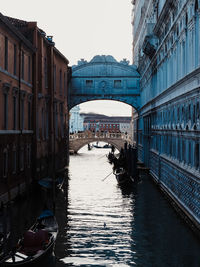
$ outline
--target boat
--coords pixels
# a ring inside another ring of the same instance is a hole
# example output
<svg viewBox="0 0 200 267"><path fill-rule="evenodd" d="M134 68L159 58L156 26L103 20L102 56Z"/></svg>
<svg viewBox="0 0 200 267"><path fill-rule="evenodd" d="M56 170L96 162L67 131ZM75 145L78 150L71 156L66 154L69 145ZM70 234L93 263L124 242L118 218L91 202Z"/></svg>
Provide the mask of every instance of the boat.
<svg viewBox="0 0 200 267"><path fill-rule="evenodd" d="M106 149L111 148L113 147L108 144L103 145L105 146L93 145L93 147L97 148Z"/></svg>
<svg viewBox="0 0 200 267"><path fill-rule="evenodd" d="M58 229L58 225L55 217L50 210L44 210L40 216L37 219L35 223L29 230L25 232L23 238L18 241L17 247L8 253L0 262L0 266L24 266L37 263L37 267L38 265L43 258L52 253L55 243L57 237Z"/></svg>
<svg viewBox="0 0 200 267"><path fill-rule="evenodd" d="M123 168L122 167L118 168L113 172L116 178L119 185L122 185L127 186L134 183L134 178L128 175L127 171Z"/></svg>
<svg viewBox="0 0 200 267"><path fill-rule="evenodd" d="M110 148L111 150L112 146L108 144L106 144L102 147L105 148Z"/></svg>
<svg viewBox="0 0 200 267"><path fill-rule="evenodd" d="M10 232L9 232L6 234L2 233L4 232L0 232L0 262L2 258L3 260L3 258L5 254L5 246L7 243L10 236ZM4 236L5 235L5 238Z"/></svg>
<svg viewBox="0 0 200 267"><path fill-rule="evenodd" d="M0 260L4 257L5 249L6 251L8 241L10 236L10 221L7 214L4 214L4 208L2 203L0 210Z"/></svg>
<svg viewBox="0 0 200 267"><path fill-rule="evenodd" d="M0 260L3 256L4 252L3 248L4 242L4 236L2 232L0 232Z"/></svg>
<svg viewBox="0 0 200 267"><path fill-rule="evenodd" d="M38 182L38 184L44 188L49 189L53 188L53 179L49 177L47 177L40 179ZM55 185L57 189L61 189L63 185L64 181L64 178L62 177L58 177L60 178L56 178L55 181Z"/></svg>

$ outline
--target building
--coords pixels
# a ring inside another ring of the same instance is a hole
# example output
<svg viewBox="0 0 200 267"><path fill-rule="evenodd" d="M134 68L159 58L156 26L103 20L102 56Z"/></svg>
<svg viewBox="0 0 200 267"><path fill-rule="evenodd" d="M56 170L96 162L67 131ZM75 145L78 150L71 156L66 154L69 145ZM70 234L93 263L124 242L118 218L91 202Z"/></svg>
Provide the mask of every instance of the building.
<svg viewBox="0 0 200 267"><path fill-rule="evenodd" d="M3 200L8 200L13 195L17 194L18 190L25 188L26 184L31 181L33 138L32 111L33 105L33 87L32 64L33 57L36 51L32 43L28 40L1 14L0 15L0 88L0 106L1 110L0 115L0 157L1 161L0 168L0 194Z"/></svg>
<svg viewBox="0 0 200 267"><path fill-rule="evenodd" d="M77 106L76 106L70 110L70 120L69 125L70 133L75 133L80 132L84 130L83 124L84 120L82 116L80 114L80 108L78 104Z"/></svg>
<svg viewBox="0 0 200 267"><path fill-rule="evenodd" d="M68 78L70 71L68 65L68 61L56 48L51 36L47 36L42 30L38 28L36 22L29 22L4 16L0 13L0 45L1 49L0 58L0 85L2 89L0 93L1 108L2 106L0 132L1 136L0 143L0 157L3 163L0 167L0 192L1 200L6 201L15 196L18 191L22 191L30 184L32 180L51 175L52 171L57 171L63 169L68 163L68 157L66 137L68 136L68 111L67 96Z"/></svg>
<svg viewBox="0 0 200 267"><path fill-rule="evenodd" d="M81 114L84 118L84 130L89 130L93 132L97 132L98 131L102 132L117 133L121 132L130 134L130 127L131 117L122 117L110 116L110 117L105 115L92 113L88 114L81 113L83 114Z"/></svg>
<svg viewBox="0 0 200 267"><path fill-rule="evenodd" d="M150 168L150 172L152 176L197 226L199 226L200 220L200 125L200 36L199 28L200 18L200 1L196 0L185 0L181 1L175 0L133 0L133 14L132 18L133 30L133 63L137 65L141 76L140 86L141 92L141 107L135 119L138 126L138 152L139 160L143 161Z"/></svg>

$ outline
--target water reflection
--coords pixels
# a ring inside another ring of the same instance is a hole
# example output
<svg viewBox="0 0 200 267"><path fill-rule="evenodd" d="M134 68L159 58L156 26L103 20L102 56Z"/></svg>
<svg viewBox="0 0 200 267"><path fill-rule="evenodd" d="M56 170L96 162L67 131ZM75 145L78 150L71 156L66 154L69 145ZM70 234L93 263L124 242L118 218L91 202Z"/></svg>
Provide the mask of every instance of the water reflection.
<svg viewBox="0 0 200 267"><path fill-rule="evenodd" d="M173 210L167 201L150 180L148 176L144 176L141 183L134 187L127 190L121 188L117 185L115 177L112 173L107 179L103 180L112 170L105 155L107 151L100 149L88 151L84 147L79 155L70 157L70 178L68 188L63 193L58 196L56 213L60 229L55 251L56 257L56 266L116 266L169 267L195 267L200 266L200 243Z"/></svg>

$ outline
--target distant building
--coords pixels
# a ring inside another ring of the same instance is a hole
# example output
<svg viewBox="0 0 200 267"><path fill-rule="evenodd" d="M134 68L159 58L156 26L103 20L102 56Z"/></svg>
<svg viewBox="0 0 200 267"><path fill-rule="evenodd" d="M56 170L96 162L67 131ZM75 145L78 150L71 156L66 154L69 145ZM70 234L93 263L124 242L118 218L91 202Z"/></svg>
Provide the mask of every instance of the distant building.
<svg viewBox="0 0 200 267"><path fill-rule="evenodd" d="M128 133L130 134L130 127L131 117L126 117L118 116L120 117L114 116L108 116L100 114L92 114L94 113L86 114L82 114L84 113L80 114L84 117L84 130L89 130L93 132L99 131L102 132L119 133L117 132Z"/></svg>
<svg viewBox="0 0 200 267"><path fill-rule="evenodd" d="M78 104L77 106L76 106L70 110L70 118L69 127L70 133L75 133L81 131L85 130L84 129L83 125L84 119L80 114L80 108Z"/></svg>

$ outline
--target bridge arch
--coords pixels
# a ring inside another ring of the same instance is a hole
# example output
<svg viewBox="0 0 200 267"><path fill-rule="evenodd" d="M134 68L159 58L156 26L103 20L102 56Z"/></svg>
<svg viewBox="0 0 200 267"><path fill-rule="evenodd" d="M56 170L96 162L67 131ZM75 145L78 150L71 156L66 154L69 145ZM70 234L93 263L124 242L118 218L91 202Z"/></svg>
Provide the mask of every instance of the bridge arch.
<svg viewBox="0 0 200 267"><path fill-rule="evenodd" d="M72 75L69 87L69 109L70 109L77 105L88 101L95 100L113 100L122 102L130 105L138 110L140 106L140 95L139 84L140 76L137 70L135 65L129 65L129 62L125 60L118 62L111 56L99 55L93 58L89 63L83 59L78 62L78 65L72 66Z"/></svg>
<svg viewBox="0 0 200 267"><path fill-rule="evenodd" d="M69 149L75 153L76 153L83 147L89 143L96 142L104 142L112 145L120 151L120 149L124 147L124 143L126 142L129 143L130 141L127 135L123 134L115 134L109 133L103 134L100 136L96 135L95 133L91 133L90 137L89 135L88 137L87 134L83 133L76 133L78 134L74 134L70 135L69 144Z"/></svg>

